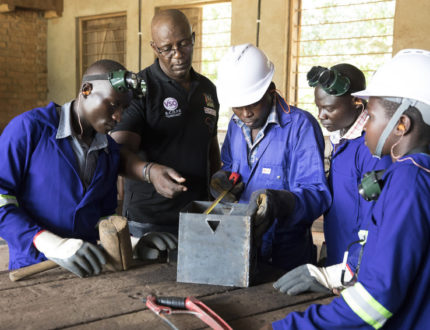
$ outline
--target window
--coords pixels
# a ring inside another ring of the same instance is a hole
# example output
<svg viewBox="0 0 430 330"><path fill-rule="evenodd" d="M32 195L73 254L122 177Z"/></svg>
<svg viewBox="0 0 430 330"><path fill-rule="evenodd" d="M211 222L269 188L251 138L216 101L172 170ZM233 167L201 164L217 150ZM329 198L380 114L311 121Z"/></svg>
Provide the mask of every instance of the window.
<svg viewBox="0 0 430 330"><path fill-rule="evenodd" d="M393 31L395 0L364 0L360 1L346 0L302 0L297 2L292 20L297 22L293 29L291 56L292 69L290 73L289 100L292 103L317 115L317 110L314 104L313 88L308 86L306 75L313 65L319 65L327 67L340 63L345 62L355 65L363 71L368 81L376 69L392 55Z"/></svg>
<svg viewBox="0 0 430 330"><path fill-rule="evenodd" d="M118 62L126 66L126 13L118 13L116 14L104 15L81 18L78 19L79 37L79 60L78 67L79 67L77 80L79 85L80 78L88 67L90 65L96 61L104 58L108 58Z"/></svg>

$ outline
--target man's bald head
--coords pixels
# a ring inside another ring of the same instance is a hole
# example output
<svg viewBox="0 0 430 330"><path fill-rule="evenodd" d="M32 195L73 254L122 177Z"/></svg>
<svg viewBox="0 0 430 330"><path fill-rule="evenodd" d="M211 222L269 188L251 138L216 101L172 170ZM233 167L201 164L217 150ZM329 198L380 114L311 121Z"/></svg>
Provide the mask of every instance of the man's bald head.
<svg viewBox="0 0 430 330"><path fill-rule="evenodd" d="M169 9L167 10L159 11L153 18L151 24L151 29L152 39L156 39L160 29L165 25L174 26L180 26L181 28L189 30L189 33L191 36L192 30L190 23L184 13L179 10L175 9Z"/></svg>
<svg viewBox="0 0 430 330"><path fill-rule="evenodd" d="M159 12L154 16L151 24L152 40L150 44L158 60L160 67L165 74L169 77L188 86L192 61L194 41L195 37L190 24L186 16L180 11L176 9L170 9Z"/></svg>

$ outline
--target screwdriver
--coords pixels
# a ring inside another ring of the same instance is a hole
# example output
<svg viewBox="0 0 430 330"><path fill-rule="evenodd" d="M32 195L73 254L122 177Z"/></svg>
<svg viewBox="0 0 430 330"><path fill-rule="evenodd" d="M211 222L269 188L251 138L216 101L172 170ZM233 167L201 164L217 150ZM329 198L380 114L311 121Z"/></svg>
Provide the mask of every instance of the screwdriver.
<svg viewBox="0 0 430 330"><path fill-rule="evenodd" d="M214 201L203 213L204 214L209 214L214 208L225 196L234 186L238 181L240 177L240 174L236 172L232 172L229 177L229 181L233 182L232 183L232 186L228 189L224 190Z"/></svg>

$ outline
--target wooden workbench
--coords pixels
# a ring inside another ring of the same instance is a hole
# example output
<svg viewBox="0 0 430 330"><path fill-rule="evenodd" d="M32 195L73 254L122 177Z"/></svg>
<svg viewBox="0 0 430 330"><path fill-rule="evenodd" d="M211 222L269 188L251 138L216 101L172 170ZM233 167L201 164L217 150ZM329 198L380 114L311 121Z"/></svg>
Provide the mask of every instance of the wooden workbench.
<svg viewBox="0 0 430 330"><path fill-rule="evenodd" d="M7 271L0 271L0 329L46 329L61 328L84 329L170 329L159 317L145 307L142 298L150 294L162 296L194 296L205 303L222 317L235 329L257 329L266 324L283 317L290 312L296 310L303 310L312 303L329 303L333 297L322 294L305 294L293 297L278 292L272 288L273 279L268 282L247 288L238 288L198 284L176 283L176 264L159 264L142 265L123 272L104 272L99 276L81 279L60 268L47 271L17 282L10 282ZM193 315L173 315L168 317L179 329L198 329L205 328L205 324ZM279 274L270 273L272 278L278 278Z"/></svg>

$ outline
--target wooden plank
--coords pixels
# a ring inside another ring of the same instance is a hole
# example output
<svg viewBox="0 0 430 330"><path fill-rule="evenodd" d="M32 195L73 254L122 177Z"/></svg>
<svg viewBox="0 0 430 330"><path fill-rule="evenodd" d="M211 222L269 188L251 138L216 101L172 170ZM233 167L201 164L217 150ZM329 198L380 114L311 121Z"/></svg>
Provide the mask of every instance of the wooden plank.
<svg viewBox="0 0 430 330"><path fill-rule="evenodd" d="M14 11L17 7L20 8L45 11L45 18L49 18L60 17L63 11L63 0L0 0L0 12L5 12Z"/></svg>
<svg viewBox="0 0 430 330"><path fill-rule="evenodd" d="M0 292L5 290L23 287L35 285L42 283L48 283L53 281L57 281L77 277L59 267L48 271L33 275L25 279L15 282L10 281L9 276L9 270L4 270L0 272Z"/></svg>
<svg viewBox="0 0 430 330"><path fill-rule="evenodd" d="M205 303L227 321L248 330L255 317L262 322L271 322L270 317L282 318L286 308L297 309L296 306L306 306L314 302L318 302L328 296L323 294L308 294L292 297L273 290L272 283L283 271L267 268L261 270L260 277L271 281L243 289L228 287L176 282L176 264L153 264L134 268L124 272L106 272L99 276L81 279L60 268L48 271L28 280L20 282L9 282L8 272L0 272L0 310L2 310L2 328L56 328L71 327L77 329L116 329L120 328L135 329L159 329L168 328L159 317L147 309L142 299L151 293L160 296L194 296ZM199 329L205 327L204 323L192 315L174 315L170 318L181 329ZM276 311L280 313L271 315Z"/></svg>
<svg viewBox="0 0 430 330"><path fill-rule="evenodd" d="M44 18L48 19L61 17L62 13L63 12L59 12L54 10L48 10L44 12Z"/></svg>
<svg viewBox="0 0 430 330"><path fill-rule="evenodd" d="M9 6L25 8L31 9L42 10L51 10L58 11L61 13L63 9L63 0L0 0L0 4L8 4Z"/></svg>
<svg viewBox="0 0 430 330"><path fill-rule="evenodd" d="M8 246L5 244L2 243L5 241L0 241L0 271L4 271L8 270L9 256Z"/></svg>
<svg viewBox="0 0 430 330"><path fill-rule="evenodd" d="M258 329L249 322L254 316L259 316L259 318L267 323L271 322L265 315L275 310L284 310L287 306L290 310L295 310L297 305L305 307L315 302L325 301L327 294L305 294L297 296L289 296L273 289L271 282L253 287L211 294L203 296L199 298L226 321L233 324L240 323L240 320L245 319L243 329ZM146 329L164 329L165 324L161 319L152 312L148 310L143 310L125 315L119 315L114 317L72 327L74 329L84 330L95 329L136 329L144 327ZM169 320L175 324L179 329L197 329L204 328L205 324L195 316L191 315L181 315L168 315ZM281 312L275 315L280 319L285 315L285 312Z"/></svg>
<svg viewBox="0 0 430 330"><path fill-rule="evenodd" d="M323 233L324 231L324 227L323 216L321 216L313 222L311 229L314 232L319 232Z"/></svg>
<svg viewBox="0 0 430 330"><path fill-rule="evenodd" d="M262 314L256 315L249 317L239 319L232 322L229 324L236 330L259 329L266 325L282 319L287 315L292 312L297 311L304 311L309 307L310 303L305 303L297 305L290 307L288 307L273 311ZM315 301L315 303L322 304L327 304L331 302L335 297L330 297L328 298L322 299Z"/></svg>
<svg viewBox="0 0 430 330"><path fill-rule="evenodd" d="M1 3L0 1L0 13L5 13L10 12L15 10L15 6L5 3Z"/></svg>
<svg viewBox="0 0 430 330"><path fill-rule="evenodd" d="M165 264L156 264L132 269L125 272L116 272L106 273L99 276L82 279L76 277L66 278L43 283L32 283L28 285L18 282L19 286L7 288L0 291L0 309L2 313L2 327L7 328L58 328L81 324L114 316L136 312L145 308L140 298L152 293L158 295L175 295L180 296L193 295L198 296L234 290L234 288L193 284L175 283L176 266ZM2 273L0 277L0 284L8 283L7 273ZM67 272L59 269L56 271Z"/></svg>
<svg viewBox="0 0 430 330"><path fill-rule="evenodd" d="M8 279L8 271L0 271L0 291L15 288L27 286L38 285L41 283L47 283L55 281L60 281L66 279L72 279L77 277L75 275L59 267L58 268L33 275L17 282L12 282L9 280L3 280L2 274L6 274ZM156 261L151 261L143 262L135 261L135 267L144 268L140 270L143 274L147 271L150 271L151 268L147 268L147 266L160 263ZM111 273L113 271L104 269L103 274ZM171 266L176 267L176 264Z"/></svg>

